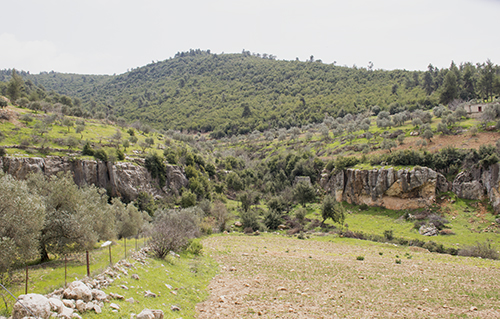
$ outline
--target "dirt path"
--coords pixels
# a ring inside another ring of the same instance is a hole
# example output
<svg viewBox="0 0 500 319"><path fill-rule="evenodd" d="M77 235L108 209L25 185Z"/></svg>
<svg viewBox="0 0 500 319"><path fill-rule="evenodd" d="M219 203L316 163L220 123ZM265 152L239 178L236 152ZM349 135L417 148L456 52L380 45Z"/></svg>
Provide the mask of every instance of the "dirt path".
<svg viewBox="0 0 500 319"><path fill-rule="evenodd" d="M204 247L220 264L222 270L212 281L209 287L211 295L208 300L197 305L198 318L366 318L447 318L456 316L469 318L500 318L500 312L500 266L500 262L435 254L368 242L348 240L335 242L291 239L275 235L259 236L229 235L209 238L204 241ZM357 256L364 256L364 261L357 260ZM396 259L401 260L401 264L396 263Z"/></svg>

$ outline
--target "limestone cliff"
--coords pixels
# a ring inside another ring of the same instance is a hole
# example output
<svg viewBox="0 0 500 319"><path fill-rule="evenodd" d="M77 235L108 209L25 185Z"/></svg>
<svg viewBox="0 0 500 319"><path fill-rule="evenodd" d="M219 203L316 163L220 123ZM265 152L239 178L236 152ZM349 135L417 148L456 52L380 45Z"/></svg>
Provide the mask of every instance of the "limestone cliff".
<svg viewBox="0 0 500 319"><path fill-rule="evenodd" d="M396 170L392 168L384 169L363 170L347 169L331 176L324 174L320 182L322 187L328 192L334 195L337 201L344 201L355 204L366 204L372 206L379 206L394 210L422 208L432 204L435 200L436 194L443 191L448 191L451 187L444 176L428 168L423 167L410 170Z"/></svg>
<svg viewBox="0 0 500 319"><path fill-rule="evenodd" d="M480 167L472 167L458 174L453 182L452 191L461 198L478 200L489 199L491 204L496 212L500 212L500 175L499 177L500 164L496 163L486 168Z"/></svg>
<svg viewBox="0 0 500 319"><path fill-rule="evenodd" d="M182 187L187 186L188 181L181 167L167 165L166 184L161 190L159 187L157 181L152 178L150 174L144 166L128 162L121 162L115 163L90 160L82 160L65 157L51 156L45 158L33 157L29 158L9 157L0 158L0 167L5 172L10 174L19 179L24 179L29 173L42 173L46 175L53 175L59 172L72 172L76 185L93 185L107 189L114 196L118 196L128 200L134 200L138 195L142 191L149 193L156 197L162 197L169 193L176 192Z"/></svg>

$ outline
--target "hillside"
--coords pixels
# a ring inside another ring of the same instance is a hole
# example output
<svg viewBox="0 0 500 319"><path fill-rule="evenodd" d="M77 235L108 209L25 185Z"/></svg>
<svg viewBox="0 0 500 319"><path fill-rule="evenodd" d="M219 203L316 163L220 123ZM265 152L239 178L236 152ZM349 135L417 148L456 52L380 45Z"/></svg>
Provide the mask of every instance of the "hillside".
<svg viewBox="0 0 500 319"><path fill-rule="evenodd" d="M270 128L287 128L322 122L326 113L334 117L355 114L371 109L376 105L392 114L405 110L428 109L442 103L448 103L455 99L469 100L479 98L489 98L499 94L499 68L489 62L475 65L468 63L456 66L453 62L449 69L438 69L429 64L429 70L425 72L398 70L389 71L324 64L320 61L280 61L273 58L256 56L245 51L241 54L212 54L208 51L193 50L178 54L173 58L134 69L124 74L112 76L103 76L49 73L37 74L22 73L23 78L37 86L76 98L82 103L80 113L85 112L91 116L124 118L131 122L138 120L159 129L171 129L204 132L214 131L217 136L242 134L257 130L263 131ZM9 79L9 69L0 75L5 82Z"/></svg>

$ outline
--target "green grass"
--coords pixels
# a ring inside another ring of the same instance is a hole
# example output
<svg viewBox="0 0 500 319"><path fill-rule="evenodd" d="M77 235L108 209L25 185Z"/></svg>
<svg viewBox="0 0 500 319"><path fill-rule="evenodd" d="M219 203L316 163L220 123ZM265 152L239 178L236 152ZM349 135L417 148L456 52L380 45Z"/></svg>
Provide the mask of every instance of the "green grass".
<svg viewBox="0 0 500 319"><path fill-rule="evenodd" d="M454 235L422 236L418 232L418 230L414 229L414 221L407 221L401 218L406 212L404 211L396 211L378 207L370 207L366 210L360 210L358 206L344 203L344 205L349 212L346 216L345 221L349 230L356 232L362 232L367 234L383 236L385 230L392 230L394 238L417 239L423 241L433 241L446 247L452 247L457 248L474 245L478 242L482 242L490 240L497 244L500 240L500 230L491 227L495 220L496 216L489 212L484 215L476 216L480 213L470 206L471 204L476 205L478 201L456 199L455 203L446 205L444 211L444 216L450 223L445 225L454 232ZM319 206L317 207L315 213L309 214L307 218L319 218L320 212ZM329 219L326 224L333 224Z"/></svg>
<svg viewBox="0 0 500 319"><path fill-rule="evenodd" d="M208 296L206 288L210 280L215 274L217 266L209 256L195 256L188 253L182 253L180 258L175 258L171 256L164 260L159 260L151 258L147 259L147 265L143 265L130 258L136 247L135 240L127 240L127 260L137 268L128 269L129 276L124 276L114 281L111 286L103 290L107 293L114 292L122 295L126 298L132 297L140 303L131 304L127 302L118 300L113 301L121 307L120 313L112 313L109 306L105 306L102 314L98 316L92 313L86 313L81 316L87 318L116 318L129 317L129 313L138 313L146 308L155 309L162 309L166 314L165 318L178 318L179 313L171 313L170 306L175 305L181 308L180 315L185 318L194 318L194 306ZM28 293L46 294L64 286L64 259L57 259L42 265L34 265L29 267L29 278ZM109 266L109 248L100 248L98 244L90 254L91 277L101 273ZM85 253L71 255L67 264L67 282L83 278L86 274ZM25 270L21 269L13 273L13 282L6 287L16 296L25 293ZM125 257L124 240L115 242L111 249L113 264ZM8 303L9 311L6 311L5 304L1 300L0 309L0 315L8 315L15 301L2 290L1 294ZM158 298L144 298L143 293L146 289L160 295ZM144 240L140 239L137 243L138 250L144 246ZM139 274L139 281L130 278L131 274ZM124 284L131 289L125 290L119 287ZM165 284L171 285L173 289L168 289ZM176 296L170 292L177 292Z"/></svg>

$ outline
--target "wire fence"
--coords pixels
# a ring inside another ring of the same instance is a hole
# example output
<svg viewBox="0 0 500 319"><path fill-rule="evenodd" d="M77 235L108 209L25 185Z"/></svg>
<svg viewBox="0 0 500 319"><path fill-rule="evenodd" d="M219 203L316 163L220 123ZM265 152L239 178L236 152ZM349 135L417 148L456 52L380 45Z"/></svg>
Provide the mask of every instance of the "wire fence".
<svg viewBox="0 0 500 319"><path fill-rule="evenodd" d="M7 275L0 278L2 287L0 294L3 300L3 304L0 303L0 315L8 315L17 300L16 295L32 293L47 294L59 288L67 286L68 283L79 278L90 277L100 274L108 267L120 260L131 256L132 253L139 250L144 247L147 243L145 238L134 239L114 241L104 246L101 242L93 250L80 253L69 254L58 258L54 258L48 262L29 265L14 271Z"/></svg>

